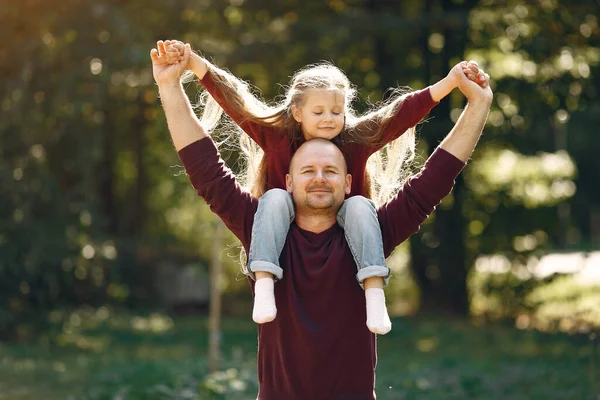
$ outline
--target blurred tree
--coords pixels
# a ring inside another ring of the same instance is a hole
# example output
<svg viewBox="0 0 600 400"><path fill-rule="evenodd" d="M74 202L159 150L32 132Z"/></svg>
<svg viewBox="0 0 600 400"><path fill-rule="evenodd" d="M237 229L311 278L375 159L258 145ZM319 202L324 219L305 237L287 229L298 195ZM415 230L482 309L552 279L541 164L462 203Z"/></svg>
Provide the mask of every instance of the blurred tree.
<svg viewBox="0 0 600 400"><path fill-rule="evenodd" d="M592 242L596 239L592 223L599 198L593 189L599 177L600 159L590 156L599 150L597 142L590 133L597 118L598 101L597 92L600 35L597 20L600 3L589 1L577 3L568 2L538 1L534 3L486 1L480 4L470 15L471 42L466 55L482 62L495 80L495 106L490 115L489 123L493 136L485 135L483 143L466 175L471 220L466 243L470 256L499 253L513 260L518 273L527 272L526 266L550 250L593 249ZM521 295L526 296L532 285L528 285Z"/></svg>
<svg viewBox="0 0 600 400"><path fill-rule="evenodd" d="M386 88L407 85L417 90L442 78L453 64L464 58L478 60L494 79L495 101L482 142L451 196L411 241L412 271L420 288L423 307L465 314L468 309L466 278L477 255L501 253L523 264L547 250L589 246L600 241L600 199L595 189L600 178L599 145L592 134L598 122L599 8L598 2L560 3L555 1L437 0L416 1L332 0L325 2L180 0L154 1L69 0L27 1L6 3L0 10L0 37L5 38L0 54L0 223L0 328L17 332L18 322L43 310L69 305L105 303L150 304L153 298L147 269L140 269L146 256L162 249L209 259L211 255L210 225L215 218L189 186L170 142L149 66L148 53L157 39L182 38L239 76L257 86L267 98L276 98L294 70L325 58L342 67L360 90L359 110L385 97ZM420 128L421 154L429 153L450 128L465 100L457 93L434 109L431 119ZM234 256L223 260L227 275L224 290L245 290ZM234 171L241 169L235 150L225 153ZM193 83L187 87L192 98L198 90Z"/></svg>
<svg viewBox="0 0 600 400"><path fill-rule="evenodd" d="M180 188L189 187L182 181L172 185L172 165L176 164L176 156L165 134L164 121L155 118L161 114L149 67L148 52L158 38L164 38L167 32L178 37L189 28L183 19L185 3L89 1L74 1L68 3L31 1L10 3L1 9L7 16L0 32L6 43L0 54L0 63L3 79L0 85L2 116L0 123L1 154L0 179L0 270L2 285L0 292L0 328L9 335L18 332L18 323L29 315L43 322L43 311L65 305L90 304L95 305L110 301L122 302L133 297L150 301L151 287L139 287L141 270L136 270L139 242L154 242L166 247L177 243L177 233L170 229L166 207L177 202ZM196 242L192 236L179 247ZM159 188L163 191L160 199L153 195Z"/></svg>

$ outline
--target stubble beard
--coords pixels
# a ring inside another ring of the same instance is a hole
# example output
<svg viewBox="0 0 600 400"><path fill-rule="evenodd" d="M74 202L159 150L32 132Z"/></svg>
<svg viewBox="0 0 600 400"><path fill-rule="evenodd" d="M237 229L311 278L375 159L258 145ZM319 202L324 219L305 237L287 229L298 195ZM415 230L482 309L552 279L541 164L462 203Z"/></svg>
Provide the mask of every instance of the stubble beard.
<svg viewBox="0 0 600 400"><path fill-rule="evenodd" d="M341 202L336 201L336 198L332 196L331 198L324 200L315 200L310 197L312 196L307 196L301 204L298 211L308 216L325 216L329 217L337 214L337 212L341 206Z"/></svg>

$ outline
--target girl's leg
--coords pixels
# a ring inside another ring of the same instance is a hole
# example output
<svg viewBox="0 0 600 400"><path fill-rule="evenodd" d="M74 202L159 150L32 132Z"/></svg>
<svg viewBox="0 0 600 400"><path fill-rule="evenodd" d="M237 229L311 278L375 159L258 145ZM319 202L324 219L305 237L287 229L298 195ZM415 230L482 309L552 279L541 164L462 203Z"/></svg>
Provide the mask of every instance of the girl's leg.
<svg viewBox="0 0 600 400"><path fill-rule="evenodd" d="M276 308L274 294L274 279L282 279L283 271L279 264L279 258L287 237L290 224L296 216L291 196L288 192L281 189L273 189L268 191L259 199L257 211L254 218L247 267L248 274L255 280L254 295L253 320L258 323L264 323L272 321L276 316Z"/></svg>
<svg viewBox="0 0 600 400"><path fill-rule="evenodd" d="M367 314L367 326L373 332L379 334L387 334L391 329L391 324L385 303L383 288L388 282L390 271L386 266L383 251L383 244L381 231L374 203L370 200L361 196L353 196L345 201L337 215L337 222L344 228L345 236L356 263L358 272L356 276L359 283L365 290Z"/></svg>

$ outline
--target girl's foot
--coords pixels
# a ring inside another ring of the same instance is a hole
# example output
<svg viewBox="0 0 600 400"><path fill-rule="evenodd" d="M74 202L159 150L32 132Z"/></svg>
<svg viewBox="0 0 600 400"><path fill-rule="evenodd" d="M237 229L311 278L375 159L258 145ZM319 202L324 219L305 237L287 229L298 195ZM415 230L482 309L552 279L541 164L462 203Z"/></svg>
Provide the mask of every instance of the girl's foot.
<svg viewBox="0 0 600 400"><path fill-rule="evenodd" d="M367 318L366 324L371 332L382 335L388 333L391 329L391 322L386 308L384 291L380 288L369 288L365 290Z"/></svg>
<svg viewBox="0 0 600 400"><path fill-rule="evenodd" d="M259 324L270 322L275 319L277 311L275 303L274 290L274 281L270 278L261 278L256 281L254 289L255 294L254 299L254 304L252 317L255 322Z"/></svg>

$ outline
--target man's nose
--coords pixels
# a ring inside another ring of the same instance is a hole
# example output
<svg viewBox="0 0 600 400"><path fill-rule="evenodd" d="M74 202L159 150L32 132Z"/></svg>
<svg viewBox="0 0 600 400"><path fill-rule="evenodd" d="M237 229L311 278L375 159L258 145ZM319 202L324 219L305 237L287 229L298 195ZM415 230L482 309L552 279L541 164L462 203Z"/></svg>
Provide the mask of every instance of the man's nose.
<svg viewBox="0 0 600 400"><path fill-rule="evenodd" d="M316 172L313 180L320 181L325 181L326 179L324 175L324 172L320 170L316 171Z"/></svg>

